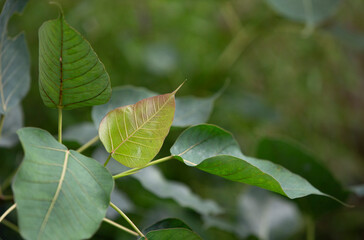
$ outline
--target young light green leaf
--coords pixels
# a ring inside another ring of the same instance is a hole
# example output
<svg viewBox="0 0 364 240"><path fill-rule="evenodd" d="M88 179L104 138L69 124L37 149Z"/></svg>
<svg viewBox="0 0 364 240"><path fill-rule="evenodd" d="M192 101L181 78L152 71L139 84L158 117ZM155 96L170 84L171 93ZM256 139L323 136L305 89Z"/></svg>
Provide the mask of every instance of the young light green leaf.
<svg viewBox="0 0 364 240"><path fill-rule="evenodd" d="M265 0L275 11L284 16L293 20L310 24L316 24L326 19L332 15L339 6L340 0L288 0L290 1L284 0Z"/></svg>
<svg viewBox="0 0 364 240"><path fill-rule="evenodd" d="M23 113L21 105L17 105L11 109L5 116L3 128L1 132L0 141L0 147L6 147L8 148L14 146L18 141L18 136L16 135L16 131L21 128L23 127ZM1 118L1 113L0 116Z"/></svg>
<svg viewBox="0 0 364 240"><path fill-rule="evenodd" d="M90 45L82 36L65 21L62 12L59 18L45 22L39 29L39 87L42 99L45 105L52 108L56 108L71 109L80 107L97 105L106 103L109 99L111 95L110 79L103 65Z"/></svg>
<svg viewBox="0 0 364 240"><path fill-rule="evenodd" d="M7 0L4 5L3 9L0 16L0 114L6 114L11 108L19 103L21 99L25 96L29 89L30 83L30 67L29 56L24 35L23 33L12 39L7 36L7 25L10 18L15 12L21 13L26 5L27 0Z"/></svg>
<svg viewBox="0 0 364 240"><path fill-rule="evenodd" d="M172 124L175 110L175 94L178 89L171 93L157 96L141 100L135 104L117 108L107 114L100 124L99 131L99 136L106 149L112 156L116 160L128 167L140 167L145 165L155 157L159 151L167 135Z"/></svg>
<svg viewBox="0 0 364 240"><path fill-rule="evenodd" d="M231 134L222 129L212 125L203 124L189 128L183 132L171 149L171 154L188 165L192 166L209 173L223 177L230 180L257 186L275 192L279 193L292 199L306 196L312 194L327 196L315 188L308 181L280 166L265 160L257 159L245 156L241 152L239 146Z"/></svg>
<svg viewBox="0 0 364 240"><path fill-rule="evenodd" d="M86 239L92 236L99 226L106 213L110 200L110 196L113 186L113 182L111 174L95 160L68 149L57 141L46 131L35 128L24 128L17 131L25 152L25 157L12 185L17 209L20 231L23 238L32 240L53 239Z"/></svg>
<svg viewBox="0 0 364 240"><path fill-rule="evenodd" d="M146 234L146 238L141 238L143 239L154 240L171 240L169 239L178 240L202 240L200 239L202 238L192 231L190 227L180 220L178 219L169 218L158 222L145 230Z"/></svg>
<svg viewBox="0 0 364 240"><path fill-rule="evenodd" d="M207 121L210 115L213 108L214 102L220 95L224 88L223 88L212 96L206 98L202 98L191 96L176 98L176 108L175 117L172 126L179 127L184 127L197 124L203 123ZM127 105L134 104L142 99L158 95L158 94L147 89L139 87L128 86L119 87L113 88L113 93L111 98L109 102L105 104L93 107L92 112L92 118L96 126L98 127L101 121L106 114L110 111L116 108Z"/></svg>
<svg viewBox="0 0 364 240"><path fill-rule="evenodd" d="M306 150L302 147L295 143L277 139L265 138L259 142L256 154L258 158L267 159L286 168L290 171L310 180L313 185L320 190L343 201L345 201L348 195L347 191L343 187L340 183L326 167ZM341 206L339 203L317 196L310 196L297 202L301 209L314 215L319 216Z"/></svg>

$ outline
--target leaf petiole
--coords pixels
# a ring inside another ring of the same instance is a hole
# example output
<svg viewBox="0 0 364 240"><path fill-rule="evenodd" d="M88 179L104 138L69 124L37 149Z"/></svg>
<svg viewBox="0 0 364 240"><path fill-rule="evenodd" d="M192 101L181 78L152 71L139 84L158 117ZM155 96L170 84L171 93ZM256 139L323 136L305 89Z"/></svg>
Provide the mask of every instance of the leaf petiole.
<svg viewBox="0 0 364 240"><path fill-rule="evenodd" d="M111 158L111 153L110 153L107 159L104 164L104 167L106 167L109 162Z"/></svg>
<svg viewBox="0 0 364 240"><path fill-rule="evenodd" d="M145 237L144 235L137 227L127 216L124 212L123 212L115 205L111 202L110 201L110 206L122 216L132 227L138 234L139 236L144 237Z"/></svg>
<svg viewBox="0 0 364 240"><path fill-rule="evenodd" d="M8 208L0 218L0 222L2 222L5 217L13 211L16 207L16 203L15 203L10 207Z"/></svg>
<svg viewBox="0 0 364 240"><path fill-rule="evenodd" d="M62 108L59 107L58 110L58 140L61 144L62 142Z"/></svg>
<svg viewBox="0 0 364 240"><path fill-rule="evenodd" d="M1 138L2 129L4 125L5 115L0 115L0 140Z"/></svg>
<svg viewBox="0 0 364 240"><path fill-rule="evenodd" d="M104 218L103 221L110 224L111 225L116 227L122 230L135 236L139 236L139 234L138 233L131 230L111 220L106 218Z"/></svg>
<svg viewBox="0 0 364 240"><path fill-rule="evenodd" d="M149 163L142 167L136 168L131 169L121 173L113 176L114 179L116 179L130 175L134 174L143 169L150 166L167 161L174 158L174 156L169 156L167 157L161 158L157 160L155 160Z"/></svg>
<svg viewBox="0 0 364 240"><path fill-rule="evenodd" d="M17 226L11 222L5 219L2 221L2 225L3 224L14 231L19 233L19 229L18 226Z"/></svg>
<svg viewBox="0 0 364 240"><path fill-rule="evenodd" d="M90 140L82 146L76 150L76 151L80 153L87 149L87 148L91 146L99 140L99 136L96 136Z"/></svg>

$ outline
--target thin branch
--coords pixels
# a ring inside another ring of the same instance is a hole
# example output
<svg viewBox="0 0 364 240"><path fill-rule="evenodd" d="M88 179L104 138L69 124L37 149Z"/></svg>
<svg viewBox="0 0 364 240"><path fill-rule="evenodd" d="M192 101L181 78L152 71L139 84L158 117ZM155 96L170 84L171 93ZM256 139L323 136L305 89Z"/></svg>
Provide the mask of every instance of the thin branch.
<svg viewBox="0 0 364 240"><path fill-rule="evenodd" d="M5 219L1 222L3 224L14 231L18 233L19 233L19 229L18 226L11 222Z"/></svg>
<svg viewBox="0 0 364 240"><path fill-rule="evenodd" d="M110 224L111 225L116 227L122 230L135 236L139 236L139 234L138 233L131 230L111 220L106 218L104 218L103 221Z"/></svg>
<svg viewBox="0 0 364 240"><path fill-rule="evenodd" d="M79 148L78 147L77 152L81 153L82 152L87 149L87 148L91 146L99 140L99 136L96 136L90 140L85 144Z"/></svg>
<svg viewBox="0 0 364 240"><path fill-rule="evenodd" d="M0 218L0 221L1 223L4 218L5 220L5 217L13 211L16 207L16 203L15 203L9 208L8 208Z"/></svg>
<svg viewBox="0 0 364 240"><path fill-rule="evenodd" d="M144 235L137 227L127 216L126 214L121 211L118 207L111 202L110 201L110 206L120 214L133 228L141 237L145 237Z"/></svg>
<svg viewBox="0 0 364 240"><path fill-rule="evenodd" d="M167 157L166 157L153 161L142 167L136 168L131 169L121 173L113 176L114 179L116 179L130 175L137 173L140 170L153 165L167 161L174 158L174 156L169 156Z"/></svg>

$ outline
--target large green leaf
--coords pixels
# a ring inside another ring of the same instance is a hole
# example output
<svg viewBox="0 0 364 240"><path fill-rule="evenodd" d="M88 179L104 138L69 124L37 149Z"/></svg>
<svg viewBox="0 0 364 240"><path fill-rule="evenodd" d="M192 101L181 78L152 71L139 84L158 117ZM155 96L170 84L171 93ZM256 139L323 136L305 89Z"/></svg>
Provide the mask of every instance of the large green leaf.
<svg viewBox="0 0 364 240"><path fill-rule="evenodd" d="M25 96L29 89L30 83L30 67L29 56L24 35L23 33L14 38L8 38L7 33L7 25L10 18L13 14L17 12L21 13L26 5L27 0L7 0L5 3L0 16L0 114L4 114L15 105L19 103L21 99Z"/></svg>
<svg viewBox="0 0 364 240"><path fill-rule="evenodd" d="M11 109L5 116L3 128L1 132L0 141L0 147L6 147L8 148L14 146L18 141L18 136L16 135L16 131L22 127L23 127L23 111L21 105L17 105Z"/></svg>
<svg viewBox="0 0 364 240"><path fill-rule="evenodd" d="M172 126L179 127L184 127L197 124L203 123L207 121L210 115L213 108L214 102L221 94L224 88L222 89L210 97L204 98L189 96L176 98L176 108L175 117ZM110 111L116 108L127 105L134 104L139 101L146 98L158 95L158 94L147 89L146 88L129 86L119 87L113 88L113 93L111 98L109 102L103 105L93 107L92 112L92 118L96 126L98 127L101 121L106 114Z"/></svg>
<svg viewBox="0 0 364 240"><path fill-rule="evenodd" d="M343 187L328 169L317 159L302 147L297 144L279 139L264 138L266 139L261 140L257 149L257 158L269 159L273 162L281 165L291 171L309 180L316 188L341 200L341 201L345 201L348 195L347 191ZM310 196L304 199L301 199L297 202L302 209L311 213L317 216L342 206L339 203L316 196Z"/></svg>
<svg viewBox="0 0 364 240"><path fill-rule="evenodd" d="M17 210L21 235L26 239L83 239L91 237L98 228L106 213L110 200L110 196L113 186L113 181L110 173L95 160L68 149L57 141L46 131L35 128L24 128L17 131L25 152L25 158L14 180L13 189Z"/></svg>
<svg viewBox="0 0 364 240"><path fill-rule="evenodd" d="M245 156L241 152L237 143L231 134L220 128L212 125L202 124L190 128L184 131L171 148L171 153L186 164L197 168L206 172L220 176L230 180L250 184L275 192L279 193L292 199L306 196L312 194L327 196L315 188L307 181L301 177L289 171L281 166L268 161Z"/></svg>
<svg viewBox="0 0 364 240"><path fill-rule="evenodd" d="M267 3L276 11L280 14L295 21L304 22L311 24L315 24L320 22L331 16L335 11L338 7L341 0L266 0Z"/></svg>
<svg viewBox="0 0 364 240"><path fill-rule="evenodd" d="M146 235L146 239L151 240L172 240L170 239L177 240L201 240L201 237L199 236L190 229L185 223L178 219L169 218L158 222L145 230L147 232Z"/></svg>
<svg viewBox="0 0 364 240"><path fill-rule="evenodd" d="M128 167L140 167L145 165L155 157L159 151L170 128L173 120L175 109L175 94L178 89L171 93L152 97L142 100L133 105L124 106L111 111L105 117L100 124L99 131L100 138L106 149L112 156L116 160Z"/></svg>
<svg viewBox="0 0 364 240"><path fill-rule="evenodd" d="M59 18L45 22L39 29L39 85L41 96L45 105L49 107L56 108L71 109L85 106L89 106L103 104L107 102L111 95L111 89L109 77L103 65L90 45L83 37L64 20L63 14L60 14Z"/></svg>

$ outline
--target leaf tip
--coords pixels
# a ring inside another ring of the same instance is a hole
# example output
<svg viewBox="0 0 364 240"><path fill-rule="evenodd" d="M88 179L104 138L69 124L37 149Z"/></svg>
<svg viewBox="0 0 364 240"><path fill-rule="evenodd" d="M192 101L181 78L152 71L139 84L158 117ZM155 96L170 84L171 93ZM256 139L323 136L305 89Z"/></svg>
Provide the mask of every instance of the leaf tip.
<svg viewBox="0 0 364 240"><path fill-rule="evenodd" d="M184 84L187 80L187 79L183 82L181 82L183 83L179 85L177 89L172 92L174 94L176 94L179 90Z"/></svg>

